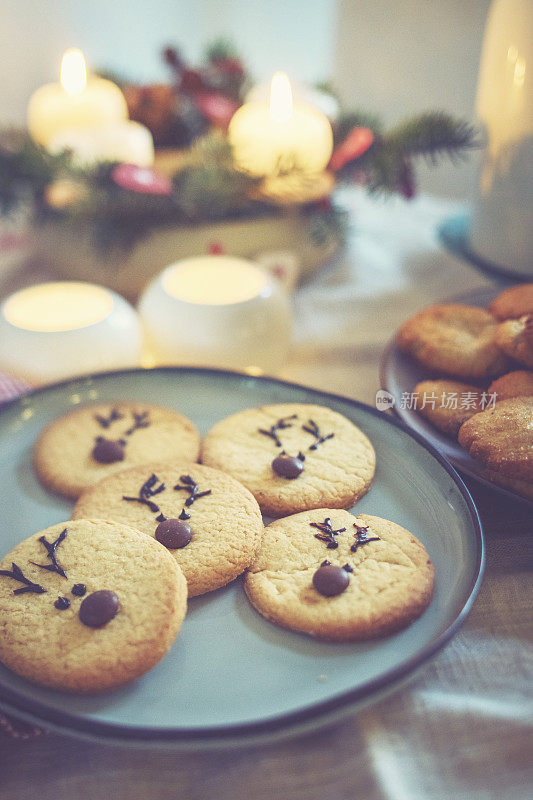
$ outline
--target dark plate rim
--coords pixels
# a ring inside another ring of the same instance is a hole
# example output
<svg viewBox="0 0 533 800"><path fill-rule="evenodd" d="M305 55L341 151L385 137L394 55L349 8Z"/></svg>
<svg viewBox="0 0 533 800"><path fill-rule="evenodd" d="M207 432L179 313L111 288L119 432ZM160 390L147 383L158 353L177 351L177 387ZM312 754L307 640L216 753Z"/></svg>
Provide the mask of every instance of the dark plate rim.
<svg viewBox="0 0 533 800"><path fill-rule="evenodd" d="M10 713L18 713L41 724L50 725L60 731L102 741L129 744L171 743L175 745L225 745L269 739L312 722L318 725L336 713L346 712L352 706L402 681L434 655L449 641L466 619L481 584L485 559L485 549L482 527L477 509L467 488L457 472L443 456L418 433L396 418L357 400L269 376L254 376L240 371L200 367L156 367L151 369L139 368L93 373L62 381L29 392L0 406L0 415L32 398L89 381L120 376L151 373L180 375L193 374L230 377L277 385L304 391L321 398L344 403L370 414L403 431L432 455L454 481L469 511L473 527L477 552L472 579L459 611L448 627L401 664L379 678L329 699L286 714L254 722L205 728L170 728L162 730L148 727L130 727L83 718L51 707L38 701L30 700L21 692L0 686L0 701Z"/></svg>
<svg viewBox="0 0 533 800"><path fill-rule="evenodd" d="M454 255L466 260L480 271L507 283L525 283L532 279L528 275L504 266L499 265L486 259L475 252L470 243L468 235L470 226L471 215L467 213L461 213L447 218L438 225L437 231L440 242Z"/></svg>

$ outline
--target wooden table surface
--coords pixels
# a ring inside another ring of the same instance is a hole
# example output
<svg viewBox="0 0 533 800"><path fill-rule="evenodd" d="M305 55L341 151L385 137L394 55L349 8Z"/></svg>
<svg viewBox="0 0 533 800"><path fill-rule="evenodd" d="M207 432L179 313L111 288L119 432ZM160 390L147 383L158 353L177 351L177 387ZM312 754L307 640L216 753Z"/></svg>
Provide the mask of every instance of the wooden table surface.
<svg viewBox="0 0 533 800"><path fill-rule="evenodd" d="M531 754L533 750L531 692L533 681L533 521L532 506L504 498L500 493L467 480L484 525L487 554L485 578L471 613L451 642L403 687L380 702L333 725L301 737L260 746L228 750L180 752L122 748L48 733L27 741L15 740L0 732L0 799L7 800L34 797L44 800L137 800L182 798L200 800L204 798L274 800L278 797L293 800L440 800L525 800L532 796ZM352 267L341 266L301 291L296 299L297 333L295 348L283 377L373 403L378 383L378 363L383 346L400 320L430 301L486 284L481 277L437 250L428 233L438 217L439 205L418 203L406 210L400 204L387 211L358 199L359 239L354 242ZM406 227L414 216L411 239L422 238L425 262L418 249L405 248ZM321 328L313 340L315 309L324 309L327 336ZM353 320L373 302L372 316ZM398 263L399 241L405 250ZM392 293L375 298L395 285ZM378 277L385 263L389 272ZM367 287L374 280L373 297ZM407 261L413 268L407 277Z"/></svg>
<svg viewBox="0 0 533 800"><path fill-rule="evenodd" d="M4 736L0 738L0 797L5 800L35 797L44 800L105 800L137 800L183 798L193 800L213 797L234 800L251 796L256 800L272 800L278 796L298 800L352 800L357 796L368 800L390 797L379 784L379 774L368 746L368 731L384 725L388 735L402 735L403 726L409 725L413 699L427 688L452 679L463 649L482 632L503 640L509 636L533 642L532 607L533 531L531 509L503 499L491 491L469 483L484 524L487 549L486 575L481 591L462 630L443 651L400 690L371 709L349 717L334 726L303 737L262 746L232 750L183 753L127 749L48 734L25 742ZM469 752L460 749L461 741L470 731L452 729L457 738L450 742L448 725L442 731L432 727L429 713L421 722L431 734L434 751L457 772L475 769L468 779L488 786L486 771L496 768L484 759L472 764ZM527 769L522 757L527 750L523 731L499 719L484 731L487 746L496 747L521 770ZM509 785L494 797L522 797L507 793ZM492 655L484 666L490 670ZM518 662L512 671L522 668Z"/></svg>

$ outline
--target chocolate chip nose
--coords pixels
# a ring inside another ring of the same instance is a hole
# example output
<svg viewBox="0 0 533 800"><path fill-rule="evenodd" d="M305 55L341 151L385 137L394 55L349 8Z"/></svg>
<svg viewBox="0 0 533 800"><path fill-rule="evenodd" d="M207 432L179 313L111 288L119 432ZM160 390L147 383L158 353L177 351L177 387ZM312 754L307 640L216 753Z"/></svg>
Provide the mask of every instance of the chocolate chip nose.
<svg viewBox="0 0 533 800"><path fill-rule="evenodd" d="M125 455L124 445L119 441L110 440L103 437L99 437L93 449L92 454L93 459L98 462L104 464L112 463L122 461Z"/></svg>
<svg viewBox="0 0 533 800"><path fill-rule="evenodd" d="M320 566L313 575L313 584L316 590L323 596L330 597L338 595L345 591L349 584L350 580L350 573L343 568L329 564Z"/></svg>
<svg viewBox="0 0 533 800"><path fill-rule="evenodd" d="M192 538L192 534L190 526L184 521L172 518L163 521L158 524L155 533L155 538L162 544L169 549L181 549L189 544Z"/></svg>
<svg viewBox="0 0 533 800"><path fill-rule="evenodd" d="M286 454L279 454L272 462L272 469L278 476L289 479L295 479L301 474L304 468L304 463L298 456L290 456Z"/></svg>
<svg viewBox="0 0 533 800"><path fill-rule="evenodd" d="M102 627L112 620L117 613L119 608L119 598L113 591L107 590L99 590L92 593L85 598L80 605L79 614L80 621L86 626L95 628Z"/></svg>

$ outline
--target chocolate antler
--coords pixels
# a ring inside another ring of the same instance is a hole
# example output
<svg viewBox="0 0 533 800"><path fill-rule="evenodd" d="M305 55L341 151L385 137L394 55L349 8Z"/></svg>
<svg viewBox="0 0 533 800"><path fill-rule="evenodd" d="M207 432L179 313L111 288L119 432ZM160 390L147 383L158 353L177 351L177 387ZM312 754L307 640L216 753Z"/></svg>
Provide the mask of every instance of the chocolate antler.
<svg viewBox="0 0 533 800"><path fill-rule="evenodd" d="M53 543L49 543L43 534L38 540L43 544L52 563L46 565L38 564L33 561L29 562L47 571L56 572L63 577L68 578L62 567L57 562L56 550L60 543L66 538L67 532L67 528L65 528Z"/></svg>
<svg viewBox="0 0 533 800"><path fill-rule="evenodd" d="M282 430L293 426L288 420L297 419L297 413L289 416L281 418L268 429L258 429L258 432L273 439L276 445L281 448L282 444L276 432L278 430Z"/></svg>
<svg viewBox="0 0 533 800"><path fill-rule="evenodd" d="M29 592L40 594L47 592L41 585L34 583L25 577L20 568L12 561L12 571L4 570L0 570L0 575L13 578L15 580L26 585L13 590L13 594L18 595Z"/></svg>
<svg viewBox="0 0 533 800"><path fill-rule="evenodd" d="M322 435L318 426L313 420L309 419L307 425L302 425L302 429L310 434L315 437L315 441L309 448L310 451L313 451L317 449L318 445L334 437L334 433L330 433L326 435Z"/></svg>
<svg viewBox="0 0 533 800"><path fill-rule="evenodd" d="M140 413L132 412L134 423L125 433L124 435L129 436L136 430L140 428L145 428L150 425L149 414L148 410Z"/></svg>
<svg viewBox="0 0 533 800"><path fill-rule="evenodd" d="M338 543L333 537L346 530L346 528L342 528L337 530L333 530L331 524L331 518L326 518L323 523L310 523L310 526L316 528L322 532L319 534L315 534L315 538L326 543L328 549L335 549L338 547Z"/></svg>
<svg viewBox="0 0 533 800"><path fill-rule="evenodd" d="M154 514L160 511L159 506L148 498L160 493L166 488L164 483L160 483L158 487L154 488L155 485L159 480L155 474L152 474L142 486L137 497L123 496L123 500L140 503L148 506L148 507Z"/></svg>
<svg viewBox="0 0 533 800"><path fill-rule="evenodd" d="M379 541L381 537L372 537L368 538L367 533L369 529L369 526L360 526L356 523L354 523L353 526L356 530L355 537L355 542L350 548L352 552L356 552L359 547L375 541Z"/></svg>
<svg viewBox="0 0 533 800"><path fill-rule="evenodd" d="M211 494L211 490L207 490L200 492L198 485L189 475L183 475L179 477L183 484L178 484L174 486L174 490L184 490L189 492L189 496L185 502L185 506L190 507L197 499Z"/></svg>
<svg viewBox="0 0 533 800"><path fill-rule="evenodd" d="M115 408L113 408L110 413L108 417L103 416L98 414L95 415L95 418L98 422L103 428L108 429L113 422L123 418L123 415Z"/></svg>

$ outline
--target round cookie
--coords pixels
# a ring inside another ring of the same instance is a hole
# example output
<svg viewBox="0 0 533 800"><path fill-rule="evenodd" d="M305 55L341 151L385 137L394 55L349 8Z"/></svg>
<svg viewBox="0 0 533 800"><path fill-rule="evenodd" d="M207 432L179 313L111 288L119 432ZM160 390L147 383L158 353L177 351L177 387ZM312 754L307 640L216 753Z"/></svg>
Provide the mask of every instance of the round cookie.
<svg viewBox="0 0 533 800"><path fill-rule="evenodd" d="M43 430L35 444L33 458L34 468L39 479L46 488L75 500L83 490L118 470L150 461L171 459L197 461L200 448L200 437L194 424L186 417L169 409L137 402L116 402L82 407L54 421Z"/></svg>
<svg viewBox="0 0 533 800"><path fill-rule="evenodd" d="M487 479L505 488L509 489L526 498L533 501L533 481L524 481L514 478L510 478L495 471L487 470L485 474Z"/></svg>
<svg viewBox="0 0 533 800"><path fill-rule="evenodd" d="M533 313L533 283L521 284L507 288L496 297L489 306L488 309L495 318L501 321L518 318L526 314Z"/></svg>
<svg viewBox="0 0 533 800"><path fill-rule="evenodd" d="M458 440L473 458L477 459L488 469L514 479L527 482L533 482L533 396L509 398L496 403L495 406L475 415L465 422L459 431Z"/></svg>
<svg viewBox="0 0 533 800"><path fill-rule="evenodd" d="M456 437L461 425L469 418L483 409L483 404L487 398L487 394L475 386L451 380L441 379L443 380L430 380L421 382L414 387L414 395L419 394L418 403L418 412L427 419L439 430L449 436Z"/></svg>
<svg viewBox="0 0 533 800"><path fill-rule="evenodd" d="M375 453L370 441L352 422L340 414L322 406L299 404L278 404L242 411L221 421L213 427L204 440L202 450L202 462L231 474L252 492L264 514L271 516L282 516L307 509L324 507L349 508L368 490L375 471Z"/></svg>
<svg viewBox="0 0 533 800"><path fill-rule="evenodd" d="M509 320L502 323L498 326L496 337L497 342L502 351L519 363L533 369L533 313L522 317L516 320Z"/></svg>
<svg viewBox="0 0 533 800"><path fill-rule="evenodd" d="M96 692L127 684L151 669L167 652L179 630L185 615L187 591L184 575L165 548L139 532L124 525L100 520L80 520L57 524L20 542L0 563L0 660L9 668L36 683L73 692Z"/></svg>
<svg viewBox="0 0 533 800"><path fill-rule="evenodd" d="M525 396L533 396L533 371L523 370L517 370L504 375L492 382L488 390L488 394L495 394L498 401L512 397Z"/></svg>
<svg viewBox="0 0 533 800"><path fill-rule="evenodd" d="M324 640L337 641L370 639L400 630L419 617L432 600L434 572L426 550L412 534L395 523L374 516L363 514L356 517L344 510L319 509L301 513L275 521L266 528L258 557L246 575L245 590L253 606L269 620L284 627L303 632Z"/></svg>
<svg viewBox="0 0 533 800"><path fill-rule="evenodd" d="M248 490L227 474L197 464L169 462L157 462L121 471L110 476L82 494L73 511L73 519L86 518L103 518L127 524L152 537L156 537L169 551L182 570L187 581L189 598L223 587L243 572L253 562L263 531L263 524L258 504Z"/></svg>
<svg viewBox="0 0 533 800"><path fill-rule="evenodd" d="M425 366L437 372L441 372L461 378L478 379L499 375L507 367L507 360L496 343L496 335L497 323L489 312L483 309L459 304L435 305L423 310L403 324L396 335L399 347Z"/></svg>

